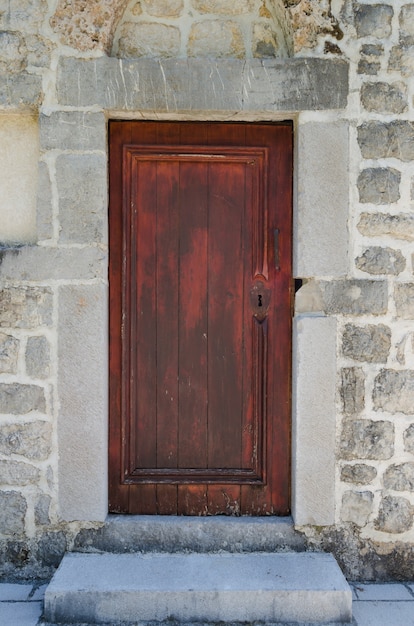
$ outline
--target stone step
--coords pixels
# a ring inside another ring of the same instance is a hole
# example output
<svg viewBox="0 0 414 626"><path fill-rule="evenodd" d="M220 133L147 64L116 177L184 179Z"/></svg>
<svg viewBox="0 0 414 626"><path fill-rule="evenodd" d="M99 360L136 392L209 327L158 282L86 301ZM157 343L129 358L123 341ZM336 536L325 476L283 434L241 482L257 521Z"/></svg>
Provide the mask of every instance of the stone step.
<svg viewBox="0 0 414 626"><path fill-rule="evenodd" d="M215 552L219 551L234 552L255 552L302 551L306 550L306 540L304 535L295 531L291 517L234 517L220 516L202 517L180 516L141 516L109 515L105 523L98 529L82 529L75 540L74 550L79 552L94 551L119 553L132 552Z"/></svg>
<svg viewBox="0 0 414 626"><path fill-rule="evenodd" d="M169 554L165 553L127 554L93 554L71 553L66 555L46 591L44 608L46 621L54 623L123 624L176 621L181 622L262 622L266 623L285 622L322 624L331 623L350 623L352 618L352 602L351 591L334 558L329 553L251 553Z"/></svg>

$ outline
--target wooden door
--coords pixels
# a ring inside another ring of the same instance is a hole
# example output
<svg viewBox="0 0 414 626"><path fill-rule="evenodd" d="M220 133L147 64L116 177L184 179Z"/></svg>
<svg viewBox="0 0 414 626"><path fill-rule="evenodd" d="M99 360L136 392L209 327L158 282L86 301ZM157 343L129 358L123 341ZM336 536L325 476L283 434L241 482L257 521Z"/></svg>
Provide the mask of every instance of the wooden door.
<svg viewBox="0 0 414 626"><path fill-rule="evenodd" d="M135 514L232 515L286 515L289 511L290 433L292 124L130 122L114 121L109 126L110 158L110 511Z"/></svg>

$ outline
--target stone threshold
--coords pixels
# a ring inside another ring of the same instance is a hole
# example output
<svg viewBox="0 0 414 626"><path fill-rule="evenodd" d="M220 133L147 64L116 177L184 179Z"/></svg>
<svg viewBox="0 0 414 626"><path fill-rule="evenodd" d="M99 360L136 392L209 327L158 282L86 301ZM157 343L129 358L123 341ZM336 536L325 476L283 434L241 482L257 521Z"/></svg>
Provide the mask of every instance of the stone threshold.
<svg viewBox="0 0 414 626"><path fill-rule="evenodd" d="M116 553L135 552L217 552L221 551L234 552L278 552L287 551L300 552L306 550L306 541L303 535L295 531L292 517L236 517L216 516L212 517L164 516L137 516L109 515L100 529L82 529L76 538L74 551L91 552L95 551Z"/></svg>

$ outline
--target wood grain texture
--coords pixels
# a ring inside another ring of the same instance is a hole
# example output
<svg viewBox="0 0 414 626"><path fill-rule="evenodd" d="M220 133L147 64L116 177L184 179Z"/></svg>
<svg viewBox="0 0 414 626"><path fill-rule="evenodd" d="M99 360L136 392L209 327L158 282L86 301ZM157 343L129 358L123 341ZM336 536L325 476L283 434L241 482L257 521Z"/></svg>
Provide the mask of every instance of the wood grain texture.
<svg viewBox="0 0 414 626"><path fill-rule="evenodd" d="M200 515L216 514L239 515L285 514L289 511L290 455L291 276L292 124L263 124L110 122L110 511L136 513ZM277 251L273 239L276 227L279 234Z"/></svg>

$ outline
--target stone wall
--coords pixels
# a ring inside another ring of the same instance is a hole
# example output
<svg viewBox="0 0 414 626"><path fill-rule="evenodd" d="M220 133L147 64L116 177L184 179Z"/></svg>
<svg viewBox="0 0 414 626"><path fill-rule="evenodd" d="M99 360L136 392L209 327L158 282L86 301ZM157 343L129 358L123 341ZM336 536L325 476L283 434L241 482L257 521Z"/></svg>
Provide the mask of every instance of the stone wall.
<svg viewBox="0 0 414 626"><path fill-rule="evenodd" d="M0 547L4 571L43 572L56 565L81 528L100 526L106 515L107 218L106 123L108 118L261 120L294 119L296 132L294 273L304 281L296 299L293 387L293 509L296 525L312 546L334 551L348 576L365 578L412 577L414 550L414 290L412 242L414 238L414 130L413 113L414 5L406 1L361 3L320 0L293 0L285 3L257 0L155 0L129 1L0 0L0 134L5 128L10 156L0 170L0 242ZM13 188L22 186L14 196L7 191L14 174ZM23 137L30 149L26 152L15 136ZM37 202L37 228L33 222Z"/></svg>

